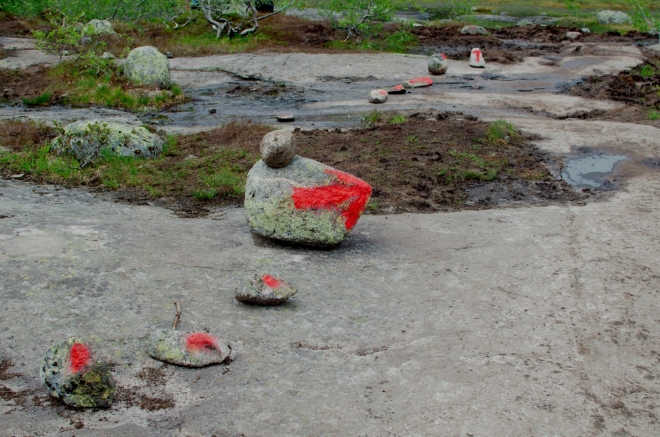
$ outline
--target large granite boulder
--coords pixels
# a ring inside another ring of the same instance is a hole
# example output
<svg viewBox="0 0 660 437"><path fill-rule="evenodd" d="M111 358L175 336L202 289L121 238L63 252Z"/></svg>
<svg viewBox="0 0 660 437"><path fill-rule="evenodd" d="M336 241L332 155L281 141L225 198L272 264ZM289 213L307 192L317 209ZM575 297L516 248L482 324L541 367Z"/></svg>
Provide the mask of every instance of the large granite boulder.
<svg viewBox="0 0 660 437"><path fill-rule="evenodd" d="M597 13L597 19L600 24L628 24L632 23L631 17L627 14L620 11L604 10Z"/></svg>
<svg viewBox="0 0 660 437"><path fill-rule="evenodd" d="M161 153L165 140L143 127L127 125L117 123L96 121L79 121L70 124L64 129L64 133L53 140L51 149L59 154L73 155L80 163L88 163L100 156L107 155L141 157L153 157Z"/></svg>
<svg viewBox="0 0 660 437"><path fill-rule="evenodd" d="M116 34L112 25L108 20L103 20L93 19L86 25L83 30L83 34L88 35L114 35Z"/></svg>
<svg viewBox="0 0 660 437"><path fill-rule="evenodd" d="M161 329L154 332L149 339L147 352L153 358L171 364L187 367L197 368L224 362L231 354L231 348L223 339L205 332L185 332Z"/></svg>
<svg viewBox="0 0 660 437"><path fill-rule="evenodd" d="M358 221L371 195L371 186L357 177L340 171L313 160L296 156L288 166L280 169L270 168L261 160L257 162L248 174L245 197L245 208L248 222L252 232L261 236L298 244L321 246L331 246L342 242Z"/></svg>
<svg viewBox="0 0 660 437"><path fill-rule="evenodd" d="M124 63L124 72L125 76L134 82L143 85L157 85L161 88L170 88L171 84L171 79L169 63L167 56L159 52L155 47L148 46L144 46L133 49L129 54Z"/></svg>
<svg viewBox="0 0 660 437"><path fill-rule="evenodd" d="M43 385L47 388L51 395L62 400L67 405L79 408L107 408L112 404L115 388L115 384L111 374L109 366L96 359L90 345L77 338L71 338L66 341L52 346L47 352L43 360L40 372Z"/></svg>

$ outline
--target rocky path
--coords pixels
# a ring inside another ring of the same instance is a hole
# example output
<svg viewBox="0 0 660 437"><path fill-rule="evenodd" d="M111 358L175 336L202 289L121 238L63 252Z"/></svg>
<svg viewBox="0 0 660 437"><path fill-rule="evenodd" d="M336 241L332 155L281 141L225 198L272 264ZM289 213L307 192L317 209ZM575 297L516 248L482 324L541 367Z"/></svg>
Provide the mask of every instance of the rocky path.
<svg viewBox="0 0 660 437"><path fill-rule="evenodd" d="M561 118L592 110L617 108L619 104L553 94L555 85L585 69L623 68L641 61L639 54L627 56L593 54L600 61L563 59L561 67L544 65L533 58L511 70L494 66L479 75L457 67L433 87L397 98L377 109L458 109L491 118L505 117L523 130L539 134L538 147L562 155L584 146L625 154L633 159L619 168L624 188L597 202L580 205L517 208L422 215L364 216L343 246L329 252L276 246L250 236L242 209L221 210L204 219L179 219L163 208L114 204L81 191L0 180L0 357L15 365L0 374L0 435L308 436L312 435L489 436L573 435L647 436L660 434L656 416L659 398L660 260L656 249L660 234L660 175L655 167L637 164L660 156L660 131L652 126ZM319 65L305 73L302 56L294 64L300 72L270 66L279 55L267 55L239 64L240 57L199 60L200 65L173 62L174 76L196 89L223 89L247 82L235 75L265 74L260 81L287 81L287 86L319 90L317 102L299 101L301 119L333 120L373 109L364 102L368 88L396 79L396 62L345 67L347 58L309 58ZM123 394L109 411L79 411L51 405L38 382L38 362L48 346L70 335L84 335L99 342L116 365L115 374ZM229 366L192 370L161 366L146 356L144 342L153 329L171 325L174 300L183 303L182 329L207 327L228 339L237 353ZM234 301L233 294L242 281L264 267L298 286L300 292L289 304L276 308L247 307ZM423 74L423 58L401 57L403 75ZM175 116L169 128L205 129L205 117L177 125ZM3 108L2 118L11 114L48 119L46 113ZM521 92L515 89L535 76L544 89ZM233 107L258 115L250 98ZM484 88L459 88L464 82Z"/></svg>

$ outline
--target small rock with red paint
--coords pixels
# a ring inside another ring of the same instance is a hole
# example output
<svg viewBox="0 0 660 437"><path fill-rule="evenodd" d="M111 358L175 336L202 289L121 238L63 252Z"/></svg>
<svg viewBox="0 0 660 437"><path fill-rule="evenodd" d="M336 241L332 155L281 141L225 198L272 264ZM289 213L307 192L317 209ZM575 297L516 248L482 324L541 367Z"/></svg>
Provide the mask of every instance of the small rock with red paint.
<svg viewBox="0 0 660 437"><path fill-rule="evenodd" d="M485 68L486 65L485 60L481 51L479 48L473 48L471 52L469 64L470 67L479 68Z"/></svg>
<svg viewBox="0 0 660 437"><path fill-rule="evenodd" d="M258 161L248 173L245 195L245 212L251 231L256 235L292 243L316 246L331 246L341 243L358 222L371 195L372 189L369 184L356 177L313 160L296 156L287 167L279 169L270 168L262 161Z"/></svg>
<svg viewBox="0 0 660 437"><path fill-rule="evenodd" d="M430 56L428 63L428 69L431 74L437 75L441 75L446 73L448 67L447 62L447 57L442 53L437 53Z"/></svg>
<svg viewBox="0 0 660 437"><path fill-rule="evenodd" d="M236 294L235 299L241 302L246 303L260 305L271 306L280 305L296 294L298 290L290 286L283 280L268 274L260 274L248 281L246 285Z"/></svg>
<svg viewBox="0 0 660 437"><path fill-rule="evenodd" d="M378 90L373 90L369 93L368 97L368 101L375 104L384 103L387 101L388 97L388 92L382 89L376 89Z"/></svg>
<svg viewBox="0 0 660 437"><path fill-rule="evenodd" d="M296 155L295 138L292 132L279 130L266 134L262 140L260 147L260 151L262 159L269 167L278 168L282 168L289 164Z"/></svg>
<svg viewBox="0 0 660 437"><path fill-rule="evenodd" d="M49 348L43 360L40 372L42 382L51 395L61 400L67 405L78 408L106 408L111 406L115 391L115 383L110 371L110 367L96 359L91 346L80 338L71 338Z"/></svg>
<svg viewBox="0 0 660 437"><path fill-rule="evenodd" d="M406 88L414 88L427 87L432 85L434 80L429 77L425 76L422 77L415 78L404 82L403 83L402 85Z"/></svg>
<svg viewBox="0 0 660 437"><path fill-rule="evenodd" d="M148 341L147 353L154 359L179 366L197 368L224 362L231 355L231 347L221 338L205 332L186 332L162 329L153 333Z"/></svg>
<svg viewBox="0 0 660 437"><path fill-rule="evenodd" d="M389 94L404 94L408 91L404 88L403 84L399 84L392 87L384 89Z"/></svg>

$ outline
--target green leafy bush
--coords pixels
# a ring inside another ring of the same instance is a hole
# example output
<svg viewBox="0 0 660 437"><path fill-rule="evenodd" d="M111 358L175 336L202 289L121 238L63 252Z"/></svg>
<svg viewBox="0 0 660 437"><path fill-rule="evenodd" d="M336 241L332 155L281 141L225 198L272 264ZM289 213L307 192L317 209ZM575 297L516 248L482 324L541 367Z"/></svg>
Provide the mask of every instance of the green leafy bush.
<svg viewBox="0 0 660 437"><path fill-rule="evenodd" d="M347 33L346 40L354 39L360 40L362 36L369 33L373 27L375 22L386 22L391 20L396 13L409 7L409 2L405 0L327 0L320 4L322 14L333 23L336 28L344 29Z"/></svg>

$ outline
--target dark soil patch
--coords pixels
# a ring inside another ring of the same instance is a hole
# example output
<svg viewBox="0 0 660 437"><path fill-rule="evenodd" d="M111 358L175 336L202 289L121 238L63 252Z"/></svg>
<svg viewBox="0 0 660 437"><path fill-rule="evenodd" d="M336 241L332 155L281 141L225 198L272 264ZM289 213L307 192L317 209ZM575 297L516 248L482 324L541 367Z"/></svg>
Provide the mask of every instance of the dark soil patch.
<svg viewBox="0 0 660 437"><path fill-rule="evenodd" d="M631 105L623 110L616 110L598 114L591 118L656 125L660 125L660 73L660 58L656 57L649 59L643 64L629 71L622 72L617 75L605 76L592 76L585 79L582 83L568 89L566 93L580 97L603 100L607 99L624 102ZM658 113L655 119L651 119L653 113Z"/></svg>
<svg viewBox="0 0 660 437"><path fill-rule="evenodd" d="M150 386L162 386L166 384L166 380L167 374L163 369L157 369L149 367L145 367L137 374L138 378L143 380Z"/></svg>
<svg viewBox="0 0 660 437"><path fill-rule="evenodd" d="M0 11L0 36L5 37L29 37L32 35L32 31L40 29L44 30L51 28L46 22L38 18L28 17L19 17L3 11Z"/></svg>
<svg viewBox="0 0 660 437"><path fill-rule="evenodd" d="M144 367L136 376L145 383L145 388L148 393L139 387L119 387L115 396L115 401L119 402L124 404L126 408L137 406L143 410L150 411L155 411L174 408L176 405L174 399L171 395L163 393L163 389L167 382L167 375L163 369L156 369L148 367Z"/></svg>
<svg viewBox="0 0 660 437"><path fill-rule="evenodd" d="M22 376L22 374L16 373L11 373L10 370L15 365L9 360L1 360L0 363L0 380L6 380Z"/></svg>
<svg viewBox="0 0 660 437"><path fill-rule="evenodd" d="M0 102L6 103L19 102L21 98L34 99L41 95L54 84L54 80L49 74L51 67L39 66L31 66L24 69L0 69L0 94ZM53 93L51 99L54 102L61 100L61 93Z"/></svg>

